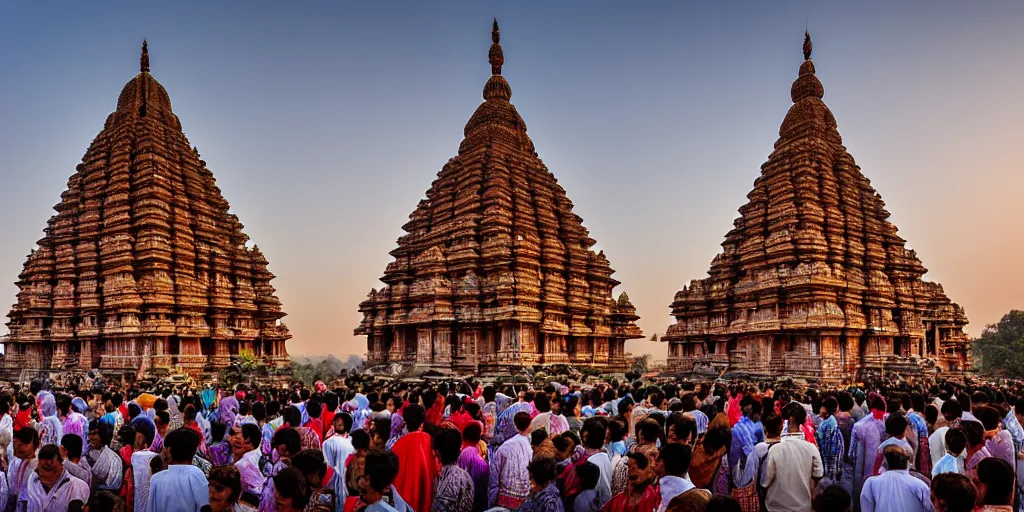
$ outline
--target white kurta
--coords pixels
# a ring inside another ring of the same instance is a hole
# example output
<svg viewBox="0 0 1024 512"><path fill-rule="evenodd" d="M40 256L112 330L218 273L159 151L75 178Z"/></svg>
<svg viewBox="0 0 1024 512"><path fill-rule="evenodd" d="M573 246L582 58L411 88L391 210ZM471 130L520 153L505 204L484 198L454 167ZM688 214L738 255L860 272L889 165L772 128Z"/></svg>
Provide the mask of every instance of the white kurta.
<svg viewBox="0 0 1024 512"><path fill-rule="evenodd" d="M43 486L36 473L32 474L29 480L27 491L28 497L27 512L66 512L70 503L77 500L84 505L88 503L90 496L90 490L88 484L64 471L58 479L56 484L47 491Z"/></svg>
<svg viewBox="0 0 1024 512"><path fill-rule="evenodd" d="M149 498L146 512L200 512L201 508L209 505L209 496L208 481L200 469L190 464L174 464L153 476L150 480Z"/></svg>

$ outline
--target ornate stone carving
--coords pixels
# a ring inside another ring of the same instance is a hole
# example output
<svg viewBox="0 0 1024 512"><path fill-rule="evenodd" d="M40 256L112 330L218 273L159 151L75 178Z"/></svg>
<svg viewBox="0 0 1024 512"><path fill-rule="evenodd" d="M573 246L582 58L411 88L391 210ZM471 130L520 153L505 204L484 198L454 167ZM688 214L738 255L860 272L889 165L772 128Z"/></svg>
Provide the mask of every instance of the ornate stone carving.
<svg viewBox="0 0 1024 512"><path fill-rule="evenodd" d="M485 100L467 122L458 155L447 162L405 225L382 281L393 290L389 295L373 291L359 306L364 318L354 333L367 336L369 363L409 362L425 367L465 371L500 372L523 365L574 362L618 370L627 369L624 348L626 339L642 338L635 310L624 293L616 302L611 293L617 284L605 254L590 249L595 244L563 189L535 152L524 122L510 102L512 89L501 73L504 58L495 21L489 59L493 71L482 92ZM405 353L415 353L414 361L401 357L402 350L377 349L379 343L394 345L399 338L409 345ZM408 286L408 293L397 293L398 288Z"/></svg>

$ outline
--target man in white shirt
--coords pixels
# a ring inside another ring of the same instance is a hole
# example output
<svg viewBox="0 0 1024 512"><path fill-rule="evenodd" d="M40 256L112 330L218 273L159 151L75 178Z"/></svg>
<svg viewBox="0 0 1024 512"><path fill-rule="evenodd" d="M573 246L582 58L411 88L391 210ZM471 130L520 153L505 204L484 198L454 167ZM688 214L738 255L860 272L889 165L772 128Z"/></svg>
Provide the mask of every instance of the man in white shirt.
<svg viewBox="0 0 1024 512"><path fill-rule="evenodd" d="M659 482L659 487L661 495L661 504L656 512L665 512L671 504L672 500L688 492L702 492L711 495L707 491L696 489L695 485L690 481L687 475L692 458L692 451L689 445L677 443L667 443L660 451L656 467L656 471L660 477Z"/></svg>
<svg viewBox="0 0 1024 512"><path fill-rule="evenodd" d="M352 417L349 413L344 412L334 415L333 424L334 435L326 439L321 446L326 461L339 476L341 482L345 482L346 470L345 463L348 457L355 451L348 433L353 421ZM339 502L343 502L347 496L347 486L341 485L338 490L339 494L337 498Z"/></svg>
<svg viewBox="0 0 1024 512"><path fill-rule="evenodd" d="M766 490L765 504L768 510L792 512L810 512L815 483L823 477L823 464L817 447L803 439L802 435L783 436L782 441L767 453L767 462L761 483ZM788 429L790 434L801 433L801 427L807 419L806 411L802 406L785 407L785 412L788 416Z"/></svg>
<svg viewBox="0 0 1024 512"><path fill-rule="evenodd" d="M79 478L73 476L64 469L58 446L53 443L42 447L38 456L38 465L36 470L29 478L27 491L28 497L27 512L57 512L80 511L89 500L90 492L89 486Z"/></svg>
<svg viewBox="0 0 1024 512"><path fill-rule="evenodd" d="M200 435L192 429L180 428L169 433L165 441L163 450L165 459L170 459L167 469L152 476L150 482L150 491L147 512L201 512L204 507L209 508L209 495L208 482L201 469L193 465L193 459L200 443Z"/></svg>
<svg viewBox="0 0 1024 512"><path fill-rule="evenodd" d="M924 481L910 474L908 470L909 462L908 454L901 446L891 445L884 448L883 455L887 468L885 472L867 479L861 492L860 503L862 512L933 512L930 488Z"/></svg>

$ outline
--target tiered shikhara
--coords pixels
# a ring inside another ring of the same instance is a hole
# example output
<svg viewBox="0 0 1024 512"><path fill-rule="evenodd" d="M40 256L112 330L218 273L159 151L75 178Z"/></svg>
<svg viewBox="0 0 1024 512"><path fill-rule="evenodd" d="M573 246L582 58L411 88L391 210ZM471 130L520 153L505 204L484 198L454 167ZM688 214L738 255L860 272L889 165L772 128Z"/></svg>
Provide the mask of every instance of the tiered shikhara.
<svg viewBox="0 0 1024 512"><path fill-rule="evenodd" d="M257 247L248 250L239 218L232 214L204 161L184 136L165 89L150 75L148 49L144 42L140 71L121 91L116 112L111 114L72 175L53 216L19 276L17 302L9 314L10 337L6 339L5 371L92 368L141 375L152 369L177 367L192 374L229 365L230 357L246 350L276 367L289 364L284 341L290 338L274 288L266 259Z"/></svg>
<svg viewBox="0 0 1024 512"><path fill-rule="evenodd" d="M367 336L369 364L391 363L462 372L497 373L537 364L577 364L615 371L627 368L624 341L642 337L634 307L624 292L616 302L610 293L617 284L605 255L589 249L595 244L564 191L539 158L527 133L525 124L510 101L511 87L501 75L503 56L495 20L489 57L492 73L483 90L484 101L466 124L459 154L445 165L410 218L381 280L387 285L381 290L372 290L359 309L365 317L354 333Z"/></svg>
<svg viewBox="0 0 1024 512"><path fill-rule="evenodd" d="M703 368L766 377L789 376L838 382L891 372L914 375L938 369L948 376L968 371L973 367L963 308L948 299L940 285L921 280L926 271L914 251L906 249L880 197L843 146L834 117L822 101L823 87L815 75L810 38L805 36L804 61L790 93L794 102L780 128L780 136L737 219L722 245L724 250L712 260L708 278L693 281L676 294L671 309L676 321L661 340L669 343L668 365L672 371L687 372Z"/></svg>

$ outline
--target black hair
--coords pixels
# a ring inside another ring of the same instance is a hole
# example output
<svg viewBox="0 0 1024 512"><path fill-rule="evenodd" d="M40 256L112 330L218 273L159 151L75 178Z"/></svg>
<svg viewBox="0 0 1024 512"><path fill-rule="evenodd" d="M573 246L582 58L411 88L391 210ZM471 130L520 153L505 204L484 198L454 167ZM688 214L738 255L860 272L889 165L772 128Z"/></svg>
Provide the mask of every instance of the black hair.
<svg viewBox="0 0 1024 512"><path fill-rule="evenodd" d="M963 474L952 472L936 474L931 481L931 491L939 502L944 503L946 512L972 512L975 508L977 497L977 491L970 478Z"/></svg>
<svg viewBox="0 0 1024 512"><path fill-rule="evenodd" d="M77 459L82 456L83 442L82 438L75 434L66 434L61 439L61 446L64 447L67 452L70 459Z"/></svg>
<svg viewBox="0 0 1024 512"><path fill-rule="evenodd" d="M438 452L438 457L443 465L447 465L456 463L461 453L462 437L458 430L450 428L446 428L438 431L434 436L432 442L432 448Z"/></svg>
<svg viewBox="0 0 1024 512"><path fill-rule="evenodd" d="M393 483L399 468L399 459L392 451L378 451L368 453L365 460L365 474L368 478L370 487L376 491L382 493Z"/></svg>
<svg viewBox="0 0 1024 512"><path fill-rule="evenodd" d="M59 447L55 444L48 444L41 447L39 451L37 457L40 460L51 460L56 459L60 462L62 462L60 454Z"/></svg>
<svg viewBox="0 0 1024 512"><path fill-rule="evenodd" d="M742 512L742 508L737 500L730 495L717 494L712 496L704 508L704 512Z"/></svg>
<svg viewBox="0 0 1024 512"><path fill-rule="evenodd" d="M295 467L301 471L303 475L316 474L321 480L326 475L327 465L322 451L313 449L305 449L300 451L291 458L291 466Z"/></svg>
<svg viewBox="0 0 1024 512"><path fill-rule="evenodd" d="M25 426L13 433L13 439L27 445L31 445L34 447L38 447L40 443L40 438L37 430L30 426Z"/></svg>
<svg viewBox="0 0 1024 512"><path fill-rule="evenodd" d="M580 431L581 438L585 444L585 448L592 449L598 449L603 448L607 431L607 427L603 418L591 417L584 422Z"/></svg>
<svg viewBox="0 0 1024 512"><path fill-rule="evenodd" d="M948 428L944 437L944 441L947 451L956 455L960 455L966 447L967 439L963 430L959 428Z"/></svg>
<svg viewBox="0 0 1024 512"><path fill-rule="evenodd" d="M557 474L555 461L551 458L547 457L541 457L533 460L528 467L528 472L535 483L540 486L546 486L556 479Z"/></svg>
<svg viewBox="0 0 1024 512"><path fill-rule="evenodd" d="M947 400L942 403L941 410L942 415L949 415L954 418L958 418L962 416L963 409L961 405L958 401L954 400Z"/></svg>
<svg viewBox="0 0 1024 512"><path fill-rule="evenodd" d="M276 449L279 446L284 445L287 452L294 455L301 450L301 438L297 431L291 427L283 427L276 431L272 438L272 447Z"/></svg>
<svg viewBox="0 0 1024 512"><path fill-rule="evenodd" d="M254 449L259 449L262 441L262 432L259 426L252 423L244 423L240 428L242 439L249 441Z"/></svg>
<svg viewBox="0 0 1024 512"><path fill-rule="evenodd" d="M885 420L885 430L888 435L894 437L901 437L905 434L908 424L906 417L901 412L892 412Z"/></svg>
<svg viewBox="0 0 1024 512"><path fill-rule="evenodd" d="M365 430L361 429L352 432L351 436L351 441L354 449L358 450L361 449L368 449L370 445L370 436Z"/></svg>
<svg viewBox="0 0 1024 512"><path fill-rule="evenodd" d="M296 406L289 406L282 411L283 421L293 428L298 428L302 426L302 417L301 412Z"/></svg>
<svg viewBox="0 0 1024 512"><path fill-rule="evenodd" d="M849 493L839 485L831 485L823 490L820 494L813 499L812 504L812 510L815 512L840 512L849 510L851 501L851 497Z"/></svg>
<svg viewBox="0 0 1024 512"><path fill-rule="evenodd" d="M524 411L520 411L514 415L513 422L518 432L522 432L526 431L529 427L531 422L530 414Z"/></svg>
<svg viewBox="0 0 1024 512"><path fill-rule="evenodd" d="M199 434L190 428L185 427L181 427L170 432L165 440L165 446L169 449L172 462L179 463L191 463L200 445L201 440Z"/></svg>
<svg viewBox="0 0 1024 512"><path fill-rule="evenodd" d="M411 404L405 408L402 414L409 432L414 432L420 429L425 421L425 412L424 408L416 404Z"/></svg>
<svg viewBox="0 0 1024 512"><path fill-rule="evenodd" d="M637 451L626 453L626 457L635 461L638 468L642 470L647 468L651 462L647 456L643 452Z"/></svg>
<svg viewBox="0 0 1024 512"><path fill-rule="evenodd" d="M353 424L353 418L351 414L347 412L343 412L335 415L333 422L336 425L339 419L342 420L343 429L340 433L335 426L334 428L335 432L339 434L344 434L350 432Z"/></svg>
<svg viewBox="0 0 1024 512"><path fill-rule="evenodd" d="M688 471L692 458L692 451L689 445L678 443L670 443L663 446L659 454L659 460L661 460L664 466L666 474L671 476L684 477Z"/></svg>
<svg viewBox="0 0 1024 512"><path fill-rule="evenodd" d="M1012 494L1015 481L1013 468L1007 461L997 457L989 457L982 460L977 467L978 480L985 484L987 488L982 505L1010 505L1012 501Z"/></svg>
<svg viewBox="0 0 1024 512"><path fill-rule="evenodd" d="M596 465L588 461L575 467L577 477L581 480L581 490L587 490L596 488L600 477L600 470Z"/></svg>
<svg viewBox="0 0 1024 512"><path fill-rule="evenodd" d="M293 507L299 509L303 509L308 503L310 496L307 480L301 470L293 466L287 466L279 471L273 478L275 491L285 497L291 498L293 502Z"/></svg>
<svg viewBox="0 0 1024 512"><path fill-rule="evenodd" d="M217 421L210 421L210 428L211 436L214 442L219 442L224 440L227 429L227 426L223 422Z"/></svg>

